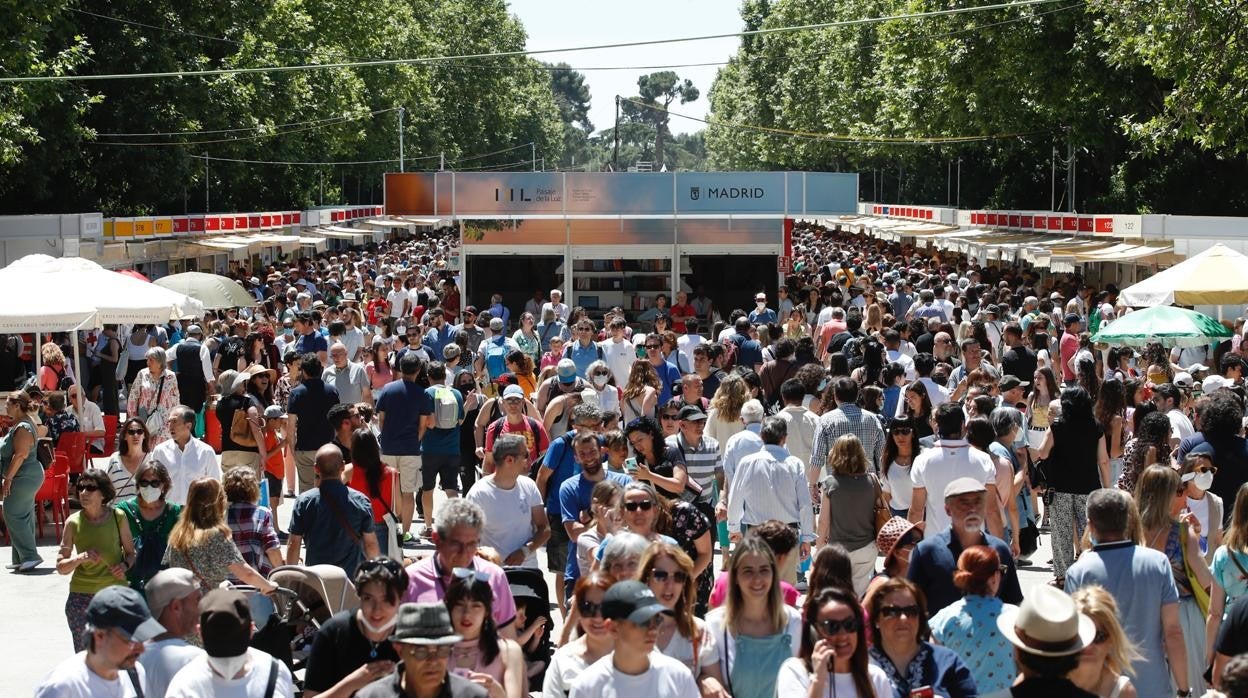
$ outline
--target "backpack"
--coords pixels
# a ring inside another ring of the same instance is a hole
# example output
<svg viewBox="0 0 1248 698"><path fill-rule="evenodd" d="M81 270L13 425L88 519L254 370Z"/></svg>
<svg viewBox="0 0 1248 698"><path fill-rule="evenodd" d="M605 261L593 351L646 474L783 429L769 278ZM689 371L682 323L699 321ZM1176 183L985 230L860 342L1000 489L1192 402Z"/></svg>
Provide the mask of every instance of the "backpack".
<svg viewBox="0 0 1248 698"><path fill-rule="evenodd" d="M433 392L435 428L447 430L456 428L459 423L459 404L452 389L443 385L437 385Z"/></svg>
<svg viewBox="0 0 1248 698"><path fill-rule="evenodd" d="M724 350L722 368L725 369L730 369L736 365L737 358L737 354L739 346L731 337L720 343Z"/></svg>
<svg viewBox="0 0 1248 698"><path fill-rule="evenodd" d="M505 339L501 334L499 336L490 340L484 353L484 359L486 368L490 379L495 380L500 376L507 372L506 365L506 356L508 352Z"/></svg>

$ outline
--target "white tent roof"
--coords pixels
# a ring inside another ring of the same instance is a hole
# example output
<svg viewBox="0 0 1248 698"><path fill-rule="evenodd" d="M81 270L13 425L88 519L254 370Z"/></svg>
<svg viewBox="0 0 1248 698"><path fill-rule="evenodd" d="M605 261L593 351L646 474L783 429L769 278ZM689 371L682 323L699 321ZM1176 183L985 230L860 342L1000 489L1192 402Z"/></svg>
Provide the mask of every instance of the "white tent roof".
<svg viewBox="0 0 1248 698"><path fill-rule="evenodd" d="M96 263L79 257L55 258L45 255L29 255L14 262L0 272L0 289L15 284L35 284L31 286L17 286L29 313L64 311L66 297L96 308L98 323L162 323L175 318L203 316L204 304L183 294L105 269ZM0 313L0 324L8 318ZM41 329L50 329L46 324Z"/></svg>
<svg viewBox="0 0 1248 698"><path fill-rule="evenodd" d="M7 333L34 332L61 332L93 327L99 324L96 309L84 294L72 293L69 287L62 288L60 293L48 288L43 277L24 271L9 272L5 270L0 273L0 332Z"/></svg>
<svg viewBox="0 0 1248 698"><path fill-rule="evenodd" d="M1208 249L1121 291L1120 304L1135 307L1149 307L1157 305L1206 305L1243 304L1248 302L1248 257L1218 242Z"/></svg>

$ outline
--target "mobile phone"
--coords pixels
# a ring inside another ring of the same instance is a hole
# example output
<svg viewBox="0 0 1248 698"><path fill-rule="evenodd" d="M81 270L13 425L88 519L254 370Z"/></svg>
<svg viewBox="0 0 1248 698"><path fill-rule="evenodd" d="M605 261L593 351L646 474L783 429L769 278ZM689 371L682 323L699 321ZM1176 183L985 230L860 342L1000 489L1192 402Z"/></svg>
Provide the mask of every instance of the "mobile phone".
<svg viewBox="0 0 1248 698"><path fill-rule="evenodd" d="M911 690L909 697L912 698L934 698L935 695L932 686L922 686Z"/></svg>
<svg viewBox="0 0 1248 698"><path fill-rule="evenodd" d="M628 457L624 462L624 469L629 472L633 472L638 469L637 460L635 457Z"/></svg>

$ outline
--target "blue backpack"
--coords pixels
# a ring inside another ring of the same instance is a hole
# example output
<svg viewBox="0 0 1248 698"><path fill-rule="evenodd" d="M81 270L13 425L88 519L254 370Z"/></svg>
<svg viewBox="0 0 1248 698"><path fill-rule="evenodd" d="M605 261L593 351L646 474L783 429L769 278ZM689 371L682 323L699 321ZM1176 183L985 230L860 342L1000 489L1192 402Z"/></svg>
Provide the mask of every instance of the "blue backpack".
<svg viewBox="0 0 1248 698"><path fill-rule="evenodd" d="M500 376L507 372L506 363L505 359L508 352L505 337L500 335L490 339L490 342L486 349L484 358L487 371L490 379L495 380Z"/></svg>

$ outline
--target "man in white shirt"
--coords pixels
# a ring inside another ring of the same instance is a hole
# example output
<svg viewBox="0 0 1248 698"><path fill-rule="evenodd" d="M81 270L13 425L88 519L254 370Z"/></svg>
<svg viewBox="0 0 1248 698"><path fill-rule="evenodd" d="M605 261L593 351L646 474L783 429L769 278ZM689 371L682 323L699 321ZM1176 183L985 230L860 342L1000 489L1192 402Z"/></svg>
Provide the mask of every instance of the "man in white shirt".
<svg viewBox="0 0 1248 698"><path fill-rule="evenodd" d="M267 695L266 689L271 680L274 684L273 697L278 698L294 698L293 677L285 664L263 651L249 646L252 633L252 620L248 601L242 592L232 589L215 589L205 594L200 603L200 630L206 654L193 660L174 676L165 695L169 698L201 698L208 695L217 698L248 698Z"/></svg>
<svg viewBox="0 0 1248 698"><path fill-rule="evenodd" d="M693 357L693 352L695 347L707 341L698 332L699 327L697 317L690 317L685 320L686 333L679 336L677 340L677 347L679 352L686 357L688 366L693 366L694 362Z"/></svg>
<svg viewBox="0 0 1248 698"><path fill-rule="evenodd" d="M562 292L558 289L552 289L550 292L550 301L542 305L543 312L548 308L552 309L557 317L564 322L568 321L570 314L570 310L569 306L561 302L562 296Z"/></svg>
<svg viewBox="0 0 1248 698"><path fill-rule="evenodd" d="M171 410L167 418L170 428L171 438L157 445L151 455L153 460L165 466L173 483L166 496L166 502L185 505L190 483L197 478L208 477L221 480L222 472L217 455L210 446L193 436L192 431L195 420L195 413L187 407L179 405Z"/></svg>
<svg viewBox="0 0 1248 698"><path fill-rule="evenodd" d="M616 385L622 388L627 384L632 365L637 359L635 347L627 336L627 321L621 316L611 320L608 326L609 337L599 344L603 354L603 359L611 370Z"/></svg>
<svg viewBox="0 0 1248 698"><path fill-rule="evenodd" d="M725 445L722 459L725 484L725 491L721 497L719 506L726 512L728 492L733 486L733 480L738 466L743 459L762 450L764 445L760 432L765 411L761 403L754 398L743 403L740 413L740 419L745 425L745 429L729 437Z"/></svg>
<svg viewBox="0 0 1248 698"><path fill-rule="evenodd" d="M800 558L806 557L815 535L813 508L804 464L784 448L788 422L774 415L763 420L760 435L764 445L761 451L744 458L737 467L729 494L727 522L731 538L735 541L749 528L773 519L797 528L802 545ZM796 577L797 556L789 555L789 569L780 570L781 578L791 583Z"/></svg>
<svg viewBox="0 0 1248 698"><path fill-rule="evenodd" d="M165 696L170 682L179 671L193 660L204 655L203 650L188 643L183 638L194 634L199 621L199 604L202 594L193 572L184 568L169 568L159 572L144 586L149 609L164 628L164 632L148 641L139 662L144 667L146 692L150 696Z"/></svg>
<svg viewBox="0 0 1248 698"><path fill-rule="evenodd" d="M699 689L690 670L681 662L655 651L662 614L671 615L671 611L661 604L647 585L635 580L616 582L605 594L601 607L602 615L615 641L614 651L591 665L578 676L572 687L571 698L674 698L698 695Z"/></svg>
<svg viewBox="0 0 1248 698"><path fill-rule="evenodd" d="M785 406L776 416L787 421L786 449L806 467L809 485L813 488L818 485L821 469L811 462L813 455L815 437L819 427L819 417L801 404L806 396L804 385L796 379L790 378L781 385L781 396Z"/></svg>
<svg viewBox="0 0 1248 698"><path fill-rule="evenodd" d="M901 351L901 337L899 332L890 328L884 334L884 342L888 363L897 363L901 365L905 371L905 377L907 381L913 381L916 376L916 372L913 359Z"/></svg>
<svg viewBox="0 0 1248 698"><path fill-rule="evenodd" d="M990 502L998 501L994 462L987 453L971 448L964 436L966 416L961 403L946 403L936 410L937 441L935 447L923 451L915 460L911 469L913 489L908 519L915 523L926 520L925 539L935 537L950 526L950 516L940 495L929 498L928 492L943 494L947 485L957 479L965 477L972 478L984 484ZM1004 540L1003 522L1000 507L988 507L987 517L989 533Z"/></svg>
<svg viewBox="0 0 1248 698"><path fill-rule="evenodd" d="M529 453L524 437L512 434L498 436L493 445L492 453L495 472L477 481L465 496L485 511L485 525L481 531L481 543L497 550L505 566L521 566L539 568L536 552L551 538L550 526L541 494L535 482L525 474L530 470Z"/></svg>
<svg viewBox="0 0 1248 698"><path fill-rule="evenodd" d="M1154 387L1153 401L1159 411L1165 413L1171 424L1171 431L1170 440L1172 446L1177 446L1179 442L1195 433L1194 425L1181 409L1184 399L1184 389L1179 382L1186 379L1189 388L1192 380L1190 374L1177 373L1173 382Z"/></svg>
<svg viewBox="0 0 1248 698"><path fill-rule="evenodd" d="M137 663L145 648L143 643L163 632L164 628L152 617L141 595L127 586L111 586L95 594L87 608L88 649L64 660L49 672L35 689L34 698L97 698L101 696L117 696L121 698L135 698L146 694L143 667Z"/></svg>

